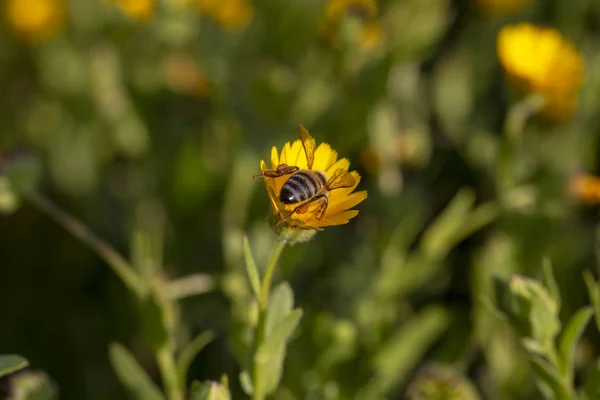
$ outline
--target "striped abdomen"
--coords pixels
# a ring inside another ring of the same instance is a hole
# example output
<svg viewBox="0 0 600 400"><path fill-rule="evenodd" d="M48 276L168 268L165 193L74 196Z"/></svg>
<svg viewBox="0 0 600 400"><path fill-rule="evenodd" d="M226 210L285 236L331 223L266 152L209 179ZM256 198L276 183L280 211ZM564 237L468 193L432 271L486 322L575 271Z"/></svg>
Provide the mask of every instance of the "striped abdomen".
<svg viewBox="0 0 600 400"><path fill-rule="evenodd" d="M291 175L284 184L280 193L280 201L284 204L294 204L302 202L315 196L326 184L326 179L322 173L305 170L298 170Z"/></svg>

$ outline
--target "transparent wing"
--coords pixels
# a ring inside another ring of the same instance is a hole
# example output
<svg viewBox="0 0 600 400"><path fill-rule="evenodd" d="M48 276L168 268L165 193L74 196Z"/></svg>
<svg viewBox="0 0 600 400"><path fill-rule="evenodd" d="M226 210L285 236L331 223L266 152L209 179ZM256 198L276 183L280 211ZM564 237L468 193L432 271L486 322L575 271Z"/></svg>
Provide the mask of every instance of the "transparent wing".
<svg viewBox="0 0 600 400"><path fill-rule="evenodd" d="M307 159L308 169L311 171L314 160L314 154L316 147L316 143L314 139L302 125L299 125L298 128L299 134Z"/></svg>
<svg viewBox="0 0 600 400"><path fill-rule="evenodd" d="M342 169L337 169L334 173L329 180L328 185L328 189L330 190L344 188L348 188L354 186L356 182L356 178L346 170Z"/></svg>

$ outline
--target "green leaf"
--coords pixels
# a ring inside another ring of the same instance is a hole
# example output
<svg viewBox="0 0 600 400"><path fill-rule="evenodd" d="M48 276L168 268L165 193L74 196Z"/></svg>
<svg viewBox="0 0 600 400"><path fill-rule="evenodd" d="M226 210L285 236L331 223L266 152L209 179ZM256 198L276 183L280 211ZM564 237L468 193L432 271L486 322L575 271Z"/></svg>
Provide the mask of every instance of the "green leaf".
<svg viewBox="0 0 600 400"><path fill-rule="evenodd" d="M165 400L165 398L158 388L139 364L131 353L122 345L118 343L111 343L109 347L109 358L112 366L118 379L127 389L133 398L140 400Z"/></svg>
<svg viewBox="0 0 600 400"><path fill-rule="evenodd" d="M248 371L245 370L240 373L239 379L242 389L246 395L251 396L253 393L253 389L252 380Z"/></svg>
<svg viewBox="0 0 600 400"><path fill-rule="evenodd" d="M408 374L421 360L423 356L429 348L448 328L451 318L450 313L444 308L440 306L430 306L420 312L405 324L381 346L371 361L378 387L383 391L387 391L391 387L401 383L407 378Z"/></svg>
<svg viewBox="0 0 600 400"><path fill-rule="evenodd" d="M261 286L260 281L260 277L256 263L247 237L245 235L243 241L243 248L245 260L246 270L254 295L257 300L260 298Z"/></svg>
<svg viewBox="0 0 600 400"><path fill-rule="evenodd" d="M593 314L592 306L586 306L577 311L569 321L564 329L560 339L559 350L562 362L561 369L563 376L572 377L573 375L573 358L577 343L585 328Z"/></svg>
<svg viewBox="0 0 600 400"><path fill-rule="evenodd" d="M188 370L191 364L199 352L216 337L212 331L206 331L201 333L185 346L180 355L177 361L177 369L179 378L181 382L186 382Z"/></svg>
<svg viewBox="0 0 600 400"><path fill-rule="evenodd" d="M598 330L600 331L600 288L593 277L591 271L587 270L583 272L584 279L587 287L590 300L594 309L594 316Z"/></svg>
<svg viewBox="0 0 600 400"><path fill-rule="evenodd" d="M531 364L538 378L537 384L541 391L547 399L558 400L571 400L570 392L566 383L560 375L559 371L550 364L543 358L536 356L531 356L530 359Z"/></svg>
<svg viewBox="0 0 600 400"><path fill-rule="evenodd" d="M581 389L581 395L582 399L589 400L595 400L600 399L600 359L597 359L585 375L584 382Z"/></svg>
<svg viewBox="0 0 600 400"><path fill-rule="evenodd" d="M560 291L553 272L551 263L549 259L545 258L542 265L543 271L543 281L545 286L556 303L559 310L560 310L561 300Z"/></svg>
<svg viewBox="0 0 600 400"><path fill-rule="evenodd" d="M168 297L166 282L156 278L148 281L148 286L149 290L144 297L140 298L140 314L142 329L142 335L146 343L155 353L170 342L172 333L175 323L175 313L173 301Z"/></svg>
<svg viewBox="0 0 600 400"><path fill-rule="evenodd" d="M265 336L268 337L278 323L287 315L288 315L293 308L294 304L294 295L290 286L287 282L283 282L276 286L271 295L269 302L266 316L265 331Z"/></svg>
<svg viewBox="0 0 600 400"><path fill-rule="evenodd" d="M231 400L231 396L228 388L221 383L212 381L209 381L201 383L197 381L194 381L191 388L189 400Z"/></svg>
<svg viewBox="0 0 600 400"><path fill-rule="evenodd" d="M275 356L280 352L279 347L285 344L289 339L298 325L303 313L301 309L295 309L289 313L275 326L270 335L268 335L265 341L258 349L254 358L260 363L268 362L271 358Z"/></svg>
<svg viewBox="0 0 600 400"><path fill-rule="evenodd" d="M0 377L4 376L25 368L30 364L24 357L17 355L0 355Z"/></svg>

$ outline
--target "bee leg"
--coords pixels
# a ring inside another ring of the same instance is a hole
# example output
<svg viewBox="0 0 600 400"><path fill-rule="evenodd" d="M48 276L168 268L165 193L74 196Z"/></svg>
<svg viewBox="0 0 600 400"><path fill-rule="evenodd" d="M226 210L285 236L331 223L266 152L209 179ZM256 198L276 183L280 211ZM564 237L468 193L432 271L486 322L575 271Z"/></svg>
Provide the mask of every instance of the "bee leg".
<svg viewBox="0 0 600 400"><path fill-rule="evenodd" d="M253 179L261 176L275 178L291 174L300 169L296 166L290 166L286 164L279 164L276 169L272 170L266 170L262 173L253 176Z"/></svg>
<svg viewBox="0 0 600 400"><path fill-rule="evenodd" d="M322 194L314 197L303 204L298 206L284 218L279 220L275 225L276 228L282 223L288 219L294 214L302 214L307 212L310 204L314 203L318 201L322 201L322 205L318 209L317 219L321 219L325 212L327 208L328 200L326 195Z"/></svg>

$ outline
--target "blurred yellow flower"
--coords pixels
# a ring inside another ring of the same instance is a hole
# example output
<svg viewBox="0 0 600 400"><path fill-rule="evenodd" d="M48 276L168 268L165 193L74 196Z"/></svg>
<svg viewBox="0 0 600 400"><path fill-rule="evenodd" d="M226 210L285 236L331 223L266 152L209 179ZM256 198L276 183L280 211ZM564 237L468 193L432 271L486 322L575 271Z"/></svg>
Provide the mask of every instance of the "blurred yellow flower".
<svg viewBox="0 0 600 400"><path fill-rule="evenodd" d="M544 95L545 103L542 113L550 119L561 120L569 117L575 108L579 89L582 83L584 71L583 61L580 52L564 37L556 29L539 27L529 23L521 23L504 27L498 35L497 46L498 55L511 83L521 90L527 93L538 93Z"/></svg>
<svg viewBox="0 0 600 400"><path fill-rule="evenodd" d="M234 31L244 29L249 24L253 17L254 7L248 0L195 0L200 12L208 16L220 24L226 29Z"/></svg>
<svg viewBox="0 0 600 400"><path fill-rule="evenodd" d="M497 15L505 15L514 13L518 11L523 7L531 2L531 0L475 0L476 4L478 5L481 10L487 13Z"/></svg>
<svg viewBox="0 0 600 400"><path fill-rule="evenodd" d="M146 20L152 17L154 10L154 0L107 0L116 5L121 11L124 14L131 18L138 20Z"/></svg>
<svg viewBox="0 0 600 400"><path fill-rule="evenodd" d="M349 12L356 12L363 13L371 17L375 16L377 14L378 6L376 0L329 0L326 6L325 14L327 19L331 21L337 21L343 17L343 15Z"/></svg>
<svg viewBox="0 0 600 400"><path fill-rule="evenodd" d="M208 82L203 72L193 59L185 56L174 55L166 57L163 67L164 71L165 82L170 89L176 92L189 94L201 97L207 97L209 87Z"/></svg>
<svg viewBox="0 0 600 400"><path fill-rule="evenodd" d="M348 172L351 163L345 158L338 159L337 153L327 143L322 143L317 147L313 139L301 125L299 128L301 140L297 140L291 144L287 141L280 152L274 146L271 151L271 170L262 159L260 166L269 197L278 223L292 228L319 229L328 226L345 224L358 214L358 210L350 210L367 198L367 191L354 192L360 180L360 176L356 171Z"/></svg>
<svg viewBox="0 0 600 400"><path fill-rule="evenodd" d="M579 174L570 179L570 193L577 199L586 204L600 204L600 177L588 174Z"/></svg>
<svg viewBox="0 0 600 400"><path fill-rule="evenodd" d="M362 29L360 34L358 38L358 43L361 49L366 50L370 50L375 48L382 42L383 38L383 30L380 23L376 22L372 22L365 25Z"/></svg>
<svg viewBox="0 0 600 400"><path fill-rule="evenodd" d="M6 0L6 12L8 21L16 32L30 40L40 40L49 39L63 29L66 21L66 5L64 0Z"/></svg>

